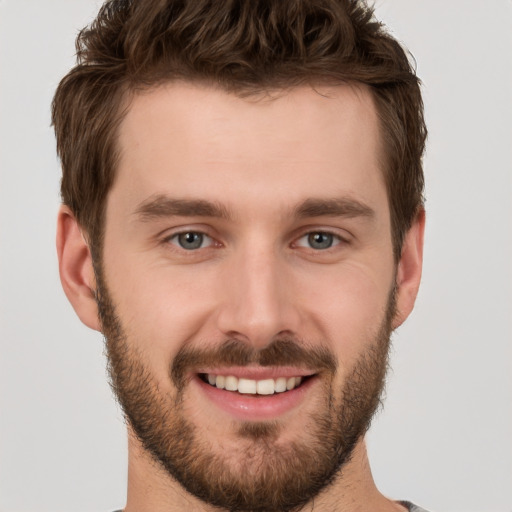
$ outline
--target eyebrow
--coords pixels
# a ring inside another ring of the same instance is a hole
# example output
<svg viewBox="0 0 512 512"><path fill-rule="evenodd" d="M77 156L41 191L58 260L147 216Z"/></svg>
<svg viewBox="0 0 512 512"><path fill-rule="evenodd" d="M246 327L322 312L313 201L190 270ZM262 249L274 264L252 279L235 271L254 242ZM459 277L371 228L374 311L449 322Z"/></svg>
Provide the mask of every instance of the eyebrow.
<svg viewBox="0 0 512 512"><path fill-rule="evenodd" d="M374 210L360 201L350 198L316 199L312 198L306 200L295 208L295 216L301 219L305 218L327 216L352 218L361 217L373 218L376 215Z"/></svg>
<svg viewBox="0 0 512 512"><path fill-rule="evenodd" d="M207 217L213 217L226 219L230 219L231 215L227 208L223 205L205 200L195 199L177 199L162 195L159 195L141 203L134 212L142 221L149 221L158 218L177 216L190 217L194 216Z"/></svg>
<svg viewBox="0 0 512 512"><path fill-rule="evenodd" d="M161 195L157 195L141 203L136 209L134 213L141 221L146 222L156 219L175 216L190 217L194 216L220 218L229 220L233 218L229 210L223 204L199 199L179 199ZM299 219L314 217L329 216L350 218L363 217L371 218L375 216L374 210L360 201L350 198L340 198L322 199L310 198L301 203L294 209L293 216Z"/></svg>

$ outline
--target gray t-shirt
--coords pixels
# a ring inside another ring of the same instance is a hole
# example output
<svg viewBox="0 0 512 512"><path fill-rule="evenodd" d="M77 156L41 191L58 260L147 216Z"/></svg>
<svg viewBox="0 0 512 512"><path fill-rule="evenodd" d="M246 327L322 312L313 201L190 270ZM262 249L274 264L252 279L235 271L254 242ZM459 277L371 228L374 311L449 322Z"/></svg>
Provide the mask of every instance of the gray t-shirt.
<svg viewBox="0 0 512 512"><path fill-rule="evenodd" d="M407 508L409 512L428 512L428 511L410 502L406 501L401 501L397 502L399 503Z"/></svg>

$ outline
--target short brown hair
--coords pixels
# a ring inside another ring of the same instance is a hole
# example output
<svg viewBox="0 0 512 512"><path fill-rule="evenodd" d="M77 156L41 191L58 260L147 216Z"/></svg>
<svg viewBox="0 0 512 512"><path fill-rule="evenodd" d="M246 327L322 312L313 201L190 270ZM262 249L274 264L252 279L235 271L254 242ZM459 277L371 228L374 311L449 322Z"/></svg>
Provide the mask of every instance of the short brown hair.
<svg viewBox="0 0 512 512"><path fill-rule="evenodd" d="M381 124L381 133L384 151L384 173L389 200L395 258L399 258L404 236L423 204L423 179L422 160L426 135L419 81L405 51L374 17L373 10L362 0L109 0L103 6L94 22L80 32L77 38L77 64L60 82L53 101L52 114L63 171L61 190L63 203L70 207L87 236L94 252L101 250L106 197L114 179L117 157L117 128L123 117L125 99L130 92L176 79L206 82L236 94L245 95L306 84L357 82L367 85L372 92Z"/></svg>

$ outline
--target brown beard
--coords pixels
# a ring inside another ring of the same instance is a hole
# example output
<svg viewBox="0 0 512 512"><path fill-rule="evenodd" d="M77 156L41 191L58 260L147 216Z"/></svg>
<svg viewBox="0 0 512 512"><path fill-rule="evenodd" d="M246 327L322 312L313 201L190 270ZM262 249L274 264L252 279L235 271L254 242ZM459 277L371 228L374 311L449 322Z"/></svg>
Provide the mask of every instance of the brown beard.
<svg viewBox="0 0 512 512"><path fill-rule="evenodd" d="M390 294L385 317L378 331L368 343L369 349L362 354L347 377L342 390L333 390L333 379L336 372L336 359L328 349L310 347L295 340L276 340L259 352L238 340L228 340L216 349L206 351L182 347L170 365L169 376L176 389L176 393L162 393L133 340L128 340L102 277L97 271L97 302L106 342L111 385L129 423L143 446L158 464L187 491L206 503L231 511L280 512L299 510L316 496L341 474L343 466L349 461L357 441L365 434L378 407L385 382L392 320L395 311L394 292ZM251 362L266 366L292 365L322 370L324 386L323 402L301 427L301 438L287 443L278 441L283 428L278 422L238 422L236 453L216 453L194 425L187 420L184 413L184 395L187 389L187 373L199 366L242 366Z"/></svg>

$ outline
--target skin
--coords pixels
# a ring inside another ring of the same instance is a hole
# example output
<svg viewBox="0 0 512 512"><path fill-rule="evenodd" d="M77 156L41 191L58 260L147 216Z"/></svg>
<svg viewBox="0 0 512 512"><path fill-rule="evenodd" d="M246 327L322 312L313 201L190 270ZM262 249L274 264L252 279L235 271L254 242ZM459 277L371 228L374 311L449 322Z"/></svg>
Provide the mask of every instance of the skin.
<svg viewBox="0 0 512 512"><path fill-rule="evenodd" d="M119 131L120 162L115 182L107 200L103 269L107 284L129 338L135 342L163 392L175 392L167 372L172 359L183 345L214 347L230 336L261 349L277 336L285 334L327 346L337 358L336 389L341 389L348 373L382 322L390 290L397 284L397 311L392 328L398 327L412 311L421 276L424 218L421 212L406 235L401 260L396 268L393 258L388 198L380 164L381 155L378 123L374 104L367 89L349 85L316 89L302 87L264 97L241 98L206 86L176 83L134 95ZM129 482L126 512L197 510L214 510L188 494L153 461L129 429ZM77 314L86 325L101 332L94 293L95 281L88 245L70 210L63 206L59 213L57 243L63 287ZM380 494L373 481L362 437L341 476L315 500L314 510L387 511L404 509ZM189 385L185 395L187 417L214 448L220 445L232 464L236 466L235 450L239 442L232 417L209 401L196 386ZM140 215L141 208L158 197L208 201L221 206L229 216L163 215ZM320 378L309 389L299 406L276 418L281 426L279 443L301 439L301 430L318 404L323 389ZM365 208L365 214L313 212L297 217L297 207L312 199L322 201L337 199ZM175 235L185 230L207 234L203 248L189 252L180 247ZM322 251L308 246L308 233L327 232L335 235L333 247Z"/></svg>

